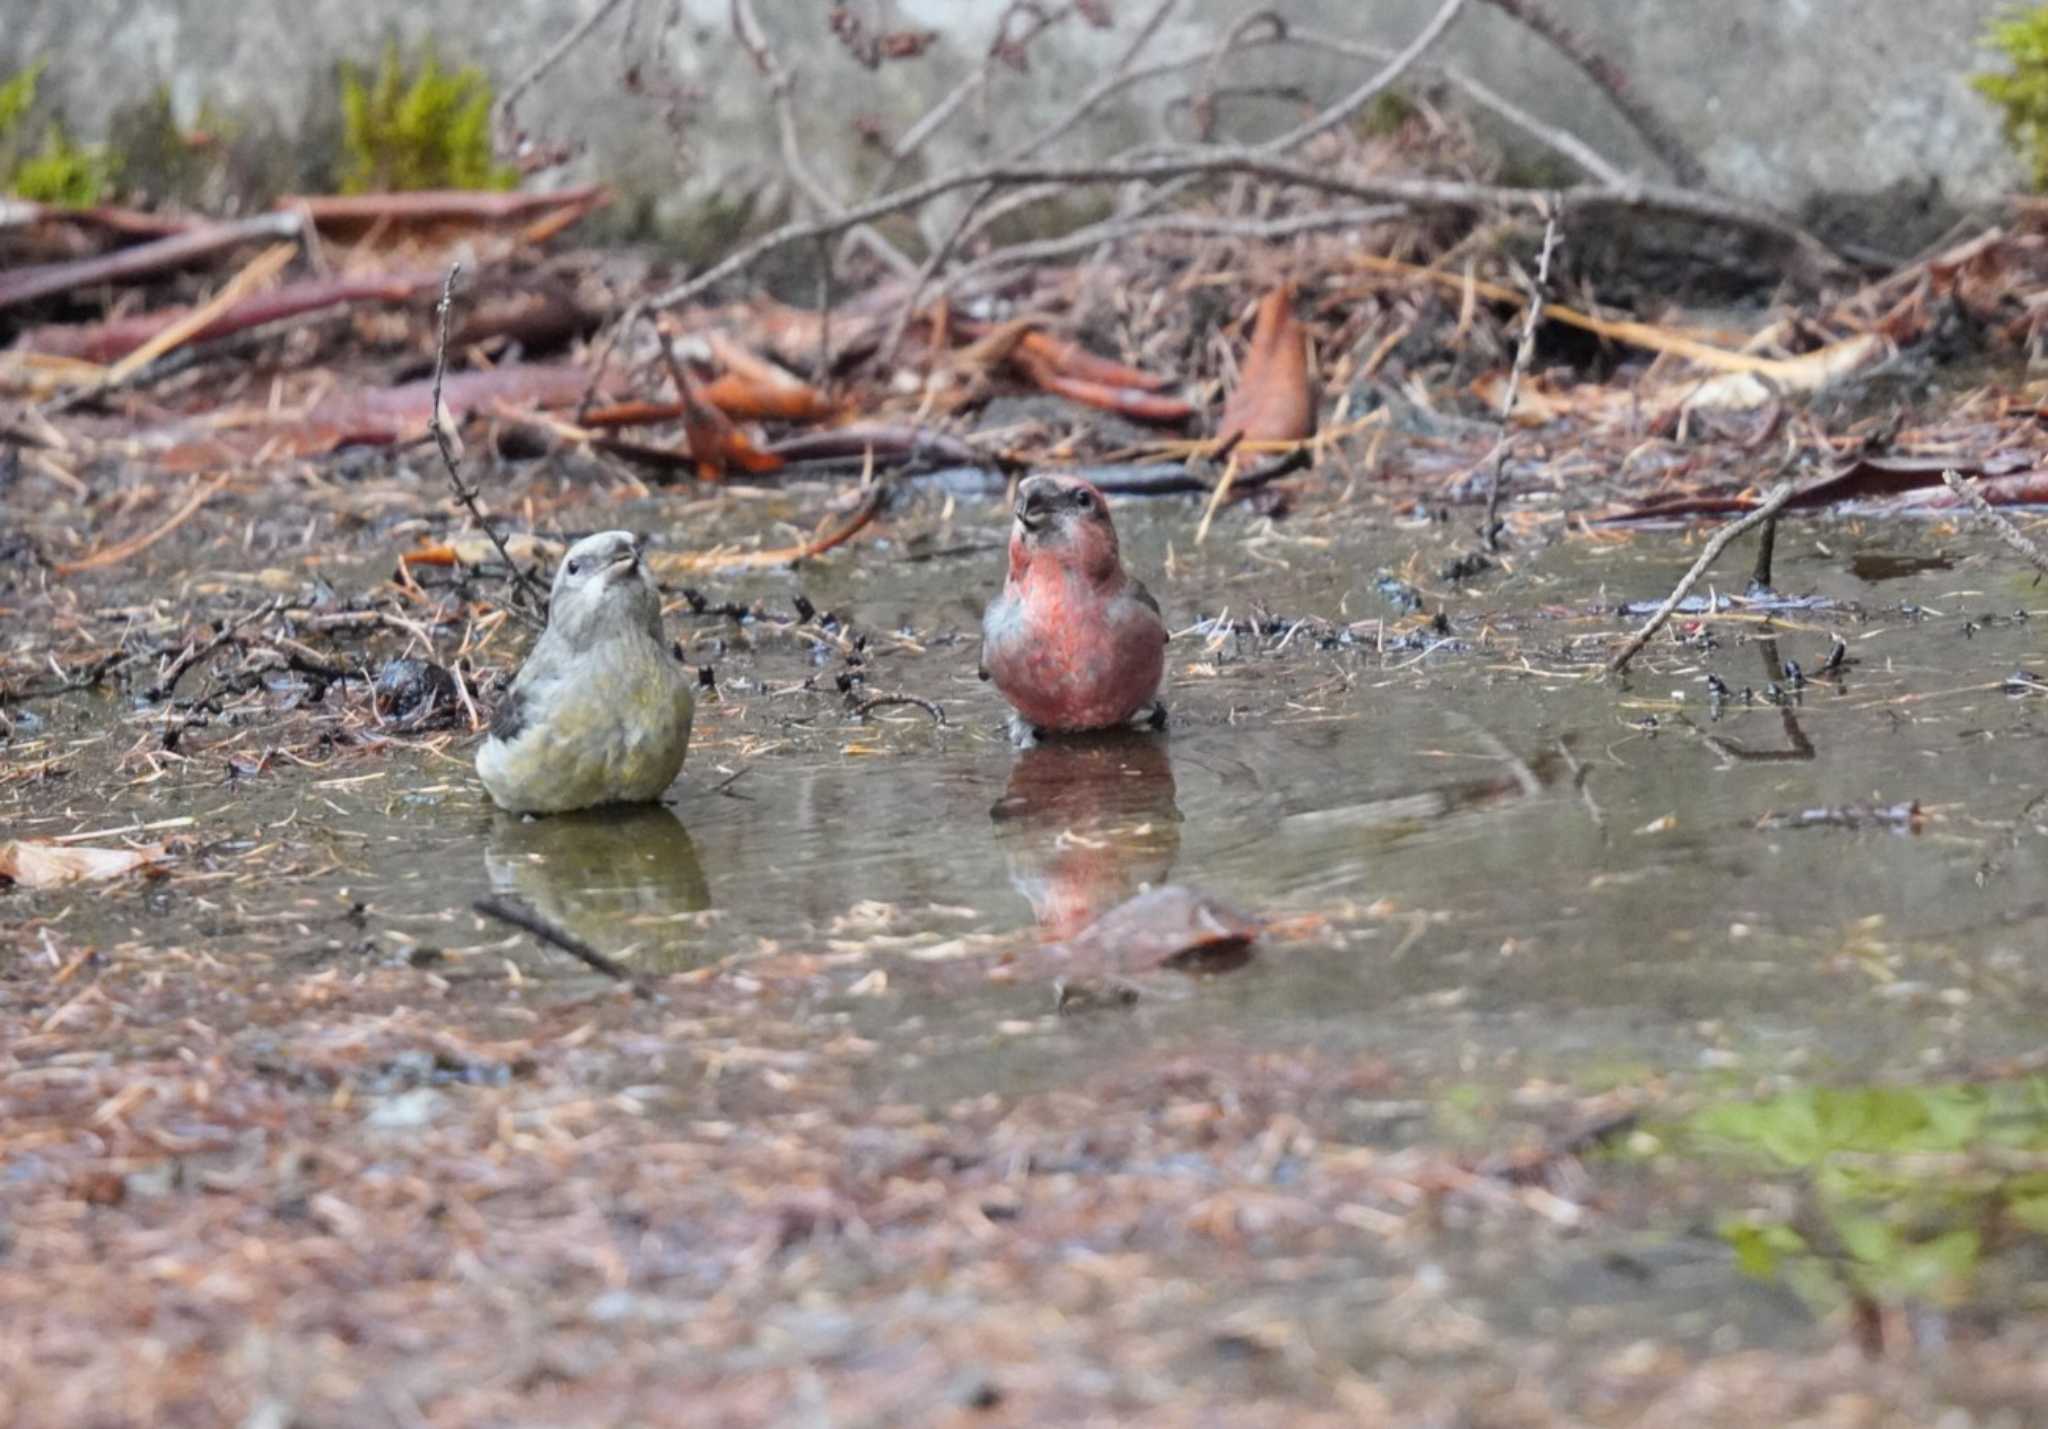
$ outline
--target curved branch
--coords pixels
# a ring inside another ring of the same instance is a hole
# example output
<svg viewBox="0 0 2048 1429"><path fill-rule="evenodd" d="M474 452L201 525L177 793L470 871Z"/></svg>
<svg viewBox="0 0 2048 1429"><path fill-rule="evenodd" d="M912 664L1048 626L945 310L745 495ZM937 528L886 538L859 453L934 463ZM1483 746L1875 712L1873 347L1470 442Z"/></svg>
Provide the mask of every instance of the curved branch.
<svg viewBox="0 0 2048 1429"><path fill-rule="evenodd" d="M987 184L1010 186L1041 183L1075 187L1165 180L1193 176L1241 174L1368 202L1402 203L1421 207L1538 209L1552 190L1528 189L1444 179L1404 178L1347 179L1326 169L1296 164L1255 148L1216 146L1099 165L995 164L946 174L817 220L790 223L745 244L708 269L646 300L647 307L668 307L690 300L781 247L834 234L919 205L946 193ZM1824 243L1796 225L1763 209L1662 184L1645 182L1616 186L1585 184L1562 190L1562 197L1577 211L1617 208L1705 219L1747 229L1783 242L1819 273L1839 273L1847 266Z"/></svg>
<svg viewBox="0 0 2048 1429"><path fill-rule="evenodd" d="M1582 37L1555 16L1538 0L1487 0L1493 6L1533 31L1573 64L1599 87L1647 146L1669 167L1683 187L1706 187L1708 179L1705 169L1659 115L1636 97L1623 73L1613 62L1595 52Z"/></svg>

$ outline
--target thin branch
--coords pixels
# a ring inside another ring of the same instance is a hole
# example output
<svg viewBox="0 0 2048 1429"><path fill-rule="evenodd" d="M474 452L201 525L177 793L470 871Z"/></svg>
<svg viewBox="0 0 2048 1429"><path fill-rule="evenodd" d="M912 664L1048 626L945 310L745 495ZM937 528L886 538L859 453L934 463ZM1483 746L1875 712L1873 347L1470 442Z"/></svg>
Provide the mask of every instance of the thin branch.
<svg viewBox="0 0 2048 1429"><path fill-rule="evenodd" d="M1503 400L1500 419L1501 429L1495 448L1482 532L1489 549L1498 550L1498 511L1504 472L1511 446L1511 424L1519 398L1519 388L1533 359L1536 335L1549 299L1550 271L1561 228L1562 204L1553 202L1547 215L1537 271L1528 287L1529 297L1515 356Z"/></svg>
<svg viewBox="0 0 2048 1429"><path fill-rule="evenodd" d="M943 175L819 220L790 223L739 247L720 262L647 300L647 306L667 307L686 302L750 266L764 255L793 243L831 235L918 206L944 194L984 184L1108 185L1195 176L1242 174L1364 201L1466 209L1538 207L1551 196L1551 191L1438 179L1406 178L1347 179L1326 169L1289 162L1258 149L1218 146L1098 165L994 164ZM1773 214L1741 204L1664 185L1644 183L1617 189L1591 183L1562 190L1563 201L1579 211L1613 208L1708 219L1774 236L1832 271L1842 264L1818 239Z"/></svg>
<svg viewBox="0 0 2048 1429"><path fill-rule="evenodd" d="M968 200L958 218L918 271L908 297L897 314L879 351L882 366L892 363L905 332L920 305L924 291L970 232L980 230L975 221L999 188L992 183ZM1115 89L1180 0L1160 0L1109 73L1053 125L1010 151L1006 158L1023 159L1043 149L1080 120L1105 96ZM874 191L879 193L885 185L879 182Z"/></svg>
<svg viewBox="0 0 2048 1429"><path fill-rule="evenodd" d="M1399 78L1445 33L1463 10L1466 0L1446 0L1429 22L1405 48L1388 61L1380 71L1309 121L1259 147L1277 153L1287 152L1346 122Z"/></svg>
<svg viewBox="0 0 2048 1429"><path fill-rule="evenodd" d="M1632 181L1629 175L1571 132L1545 123L1514 104L1499 93L1451 66L1439 66L1433 71L1452 86L1514 128L1578 166L1588 177L1614 188L1624 188Z"/></svg>
<svg viewBox="0 0 2048 1429"><path fill-rule="evenodd" d="M1075 7L1069 3L1049 10L1029 0L1013 0L998 19L995 35L985 56L970 73L912 124L890 149L887 162L868 192L871 198L885 191L903 165L927 143L967 98L986 85L996 63L1026 50L1038 37L1070 17ZM1021 13L1035 22L1014 40L1010 36L1011 21Z"/></svg>
<svg viewBox="0 0 2048 1429"><path fill-rule="evenodd" d="M1589 77L1605 94L1648 147L1660 157L1683 187L1702 188L1707 182L1706 170L1655 111L1636 98L1625 76L1613 62L1595 52L1583 38L1549 12L1542 0L1487 0L1493 6L1532 30Z"/></svg>
<svg viewBox="0 0 2048 1429"><path fill-rule="evenodd" d="M1154 10L1142 24L1110 73L1089 90L1064 114L1050 126L1004 155L1010 161L1022 160L1042 151L1067 133L1111 94L1133 80L1132 68L1138 57L1149 45L1180 0L1160 0Z"/></svg>
<svg viewBox="0 0 2048 1429"><path fill-rule="evenodd" d="M877 352L877 363L884 371L892 366L903 338L922 301L924 293L934 277L949 259L973 220L984 204L996 191L996 186L990 184L971 197L940 243L936 245L920 267L904 300L898 309Z"/></svg>
<svg viewBox="0 0 2048 1429"><path fill-rule="evenodd" d="M653 1001L655 994L649 985L623 964L546 919L525 904L513 898L492 896L475 899L471 907L480 915L509 924L566 953L606 976L626 984L637 998Z"/></svg>
<svg viewBox="0 0 2048 1429"><path fill-rule="evenodd" d="M1406 204L1375 205L1317 210L1266 220L1178 213L1106 219L1058 237L1010 245L954 273L945 286L949 290L1007 266L1065 256L1084 249L1157 234L1215 237L1245 241L1272 241L1316 232L1364 227L1401 218L1411 211Z"/></svg>
<svg viewBox="0 0 2048 1429"><path fill-rule="evenodd" d="M783 164L796 188L827 217L844 213L844 203L812 172L805 158L793 101L794 78L783 65L764 34L750 0L730 0L731 25L736 42L745 50L767 83L776 114ZM910 259L860 219L841 228L859 228L862 241L900 274L908 274L916 269Z"/></svg>
<svg viewBox="0 0 2048 1429"><path fill-rule="evenodd" d="M906 693L891 692L872 695L853 706L849 712L851 716L863 719L874 710L894 706L913 706L922 710L940 727L946 726L948 721L942 706L926 698Z"/></svg>
<svg viewBox="0 0 2048 1429"><path fill-rule="evenodd" d="M1941 474L1942 480L2001 541L2026 559L2044 574L2048 574L2048 556L2008 518L1994 509L1982 495L1974 482L1964 478L1955 470L1944 470Z"/></svg>
<svg viewBox="0 0 2048 1429"><path fill-rule="evenodd" d="M1671 594L1607 665L1608 674L1619 674L1668 620L1678 606L1731 542L1752 528L1769 520L1786 505L1797 485L1789 480L1778 484L1760 504L1742 517L1721 527L1709 541L1694 564L1681 579Z"/></svg>
<svg viewBox="0 0 2048 1429"><path fill-rule="evenodd" d="M1438 41L1461 11L1466 0L1446 0L1427 26L1402 50L1387 57L1381 68L1362 84L1308 122L1254 147L1256 152L1280 156L1346 121L1395 83ZM1209 71L1213 76L1226 56L1246 44L1256 26L1265 25L1274 37L1285 37L1287 23L1273 11L1257 11L1240 18L1206 58ZM1193 177L1185 177L1141 199L1124 204L1115 217L1129 220L1155 211L1190 186Z"/></svg>
<svg viewBox="0 0 2048 1429"><path fill-rule="evenodd" d="M497 101L493 110L494 143L499 153L508 155L516 148L518 136L513 130L515 104L525 92L546 75L626 1L624 0L601 0L597 7L536 62L514 80Z"/></svg>
<svg viewBox="0 0 2048 1429"><path fill-rule="evenodd" d="M504 560L515 584L515 595L523 593L537 610L547 610L547 599L523 568L514 560L496 528L481 508L476 490L468 486L460 476L449 415L442 399L453 287L462 267L459 261L451 265L437 306L438 332L432 394L430 430L456 496ZM520 607L516 599L504 607L527 625L538 629L545 623Z"/></svg>
<svg viewBox="0 0 2048 1429"><path fill-rule="evenodd" d="M273 614L285 604L284 597L274 597L222 627L215 637L203 645L190 648L176 659L159 680L143 694L144 702L153 703L169 697L184 674L234 639L244 628Z"/></svg>
<svg viewBox="0 0 2048 1429"><path fill-rule="evenodd" d="M1271 12L1253 12L1226 34L1225 40L1212 49L1130 69L1105 79L1045 134L1005 156L1007 162L1029 157L1078 122L1116 91L1193 69L1212 67L1228 54L1257 48L1278 47L1328 53L1385 65L1397 52L1387 48L1289 25ZM1570 132L1546 125L1461 70L1446 64L1421 65L1422 72L1440 78L1539 143L1579 166L1591 178L1618 189L1631 181L1626 173ZM1268 28L1257 34L1246 21L1265 21Z"/></svg>

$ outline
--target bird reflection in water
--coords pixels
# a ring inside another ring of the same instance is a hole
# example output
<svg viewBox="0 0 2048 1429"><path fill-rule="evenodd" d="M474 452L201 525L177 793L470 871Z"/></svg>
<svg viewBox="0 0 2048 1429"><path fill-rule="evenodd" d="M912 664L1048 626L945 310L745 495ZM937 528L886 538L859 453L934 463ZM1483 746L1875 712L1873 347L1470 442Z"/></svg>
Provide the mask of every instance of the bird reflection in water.
<svg viewBox="0 0 2048 1429"><path fill-rule="evenodd" d="M690 916L710 907L710 894L692 838L677 813L660 805L612 807L533 820L506 814L495 814L486 846L485 867L493 892L521 898L548 919L602 949L639 948L631 963L637 972L662 973L691 966L698 943Z"/></svg>
<svg viewBox="0 0 2048 1429"><path fill-rule="evenodd" d="M1013 887L1030 902L1043 938L1066 939L1144 886L1165 881L1179 851L1181 818L1166 741L1125 730L1046 741L1021 751L1014 764L1005 793L991 809L997 840L1007 857Z"/></svg>

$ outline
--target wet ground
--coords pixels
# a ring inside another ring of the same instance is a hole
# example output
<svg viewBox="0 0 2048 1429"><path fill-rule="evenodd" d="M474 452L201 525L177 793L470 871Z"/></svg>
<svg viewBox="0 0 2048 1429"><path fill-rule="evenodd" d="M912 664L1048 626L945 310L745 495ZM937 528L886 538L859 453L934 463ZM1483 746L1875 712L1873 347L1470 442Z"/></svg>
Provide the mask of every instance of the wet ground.
<svg viewBox="0 0 2048 1429"><path fill-rule="evenodd" d="M1166 599L1172 729L1015 750L974 667L975 612L999 574L1000 507L927 492L866 538L800 570L688 579L714 602L829 612L831 639L673 605L670 628L717 678L668 808L529 822L487 808L463 737L338 743L313 759L260 759L267 719L305 714L287 679L162 756L161 711L90 693L15 707L0 818L13 837L130 829L175 841L165 877L0 898L16 1144L0 1177L0 1295L45 1357L0 1373L23 1422L617 1422L665 1418L686 1393L707 1422L1668 1423L2031 1424L2048 1412L2039 1232L2048 1230L2044 832L2042 596L2010 554L1952 524L1796 519L1778 534L1775 587L1821 604L1679 617L1620 683L1600 677L1632 601L1661 597L1698 549L1685 532L1576 533L1455 583L1440 572L1471 543L1446 523L1317 507L1275 524L1239 516L1197 551L1178 501L1120 505L1126 556ZM1187 883L1276 922L1247 967L1195 978L1072 965L1042 949L1148 884ZM649 500L578 514L694 548L796 517L771 498L691 508ZM508 892L655 980L650 1004L469 910ZM195 537L152 555L159 590L232 589L262 568L304 570L306 550L224 563ZM924 697L855 719L836 682L862 634L864 690ZM389 564L351 557L321 572L344 593L379 581ZM1056 984L1117 992L1090 1011L1055 1011ZM132 1306L106 1343L91 1332L95 1296ZM474 654L509 667L523 641L505 627ZM1738 546L1716 580L1739 591L1750 554Z"/></svg>

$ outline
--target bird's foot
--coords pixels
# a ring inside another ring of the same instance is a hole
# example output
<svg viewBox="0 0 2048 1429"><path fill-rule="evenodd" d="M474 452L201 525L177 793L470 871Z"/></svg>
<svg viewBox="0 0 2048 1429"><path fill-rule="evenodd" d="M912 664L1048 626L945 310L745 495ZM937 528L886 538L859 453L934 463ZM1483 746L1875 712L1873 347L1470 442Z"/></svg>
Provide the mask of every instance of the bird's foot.
<svg viewBox="0 0 2048 1429"><path fill-rule="evenodd" d="M1164 731L1168 724L1168 711L1164 701L1154 700L1150 711L1144 718L1144 725L1155 731Z"/></svg>

